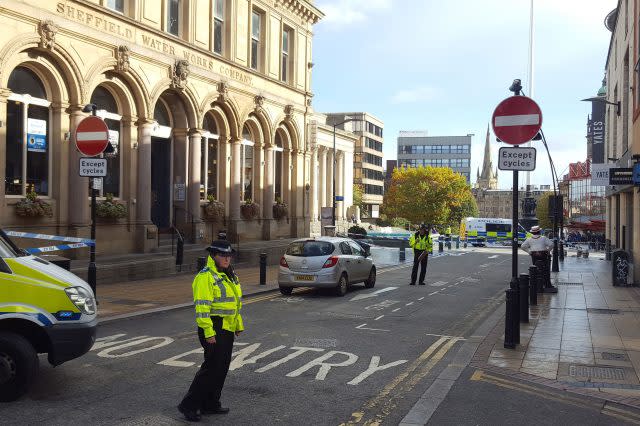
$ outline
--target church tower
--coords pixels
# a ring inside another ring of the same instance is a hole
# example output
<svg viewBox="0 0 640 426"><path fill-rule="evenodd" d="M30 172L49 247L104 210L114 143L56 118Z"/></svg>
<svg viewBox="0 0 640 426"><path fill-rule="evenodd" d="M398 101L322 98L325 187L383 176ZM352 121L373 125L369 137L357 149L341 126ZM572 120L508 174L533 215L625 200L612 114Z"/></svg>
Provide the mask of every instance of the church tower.
<svg viewBox="0 0 640 426"><path fill-rule="evenodd" d="M489 126L487 126L487 130L486 137L483 162L482 171L478 171L475 188L482 189L497 189L497 168L493 170L493 166L491 156L490 135Z"/></svg>

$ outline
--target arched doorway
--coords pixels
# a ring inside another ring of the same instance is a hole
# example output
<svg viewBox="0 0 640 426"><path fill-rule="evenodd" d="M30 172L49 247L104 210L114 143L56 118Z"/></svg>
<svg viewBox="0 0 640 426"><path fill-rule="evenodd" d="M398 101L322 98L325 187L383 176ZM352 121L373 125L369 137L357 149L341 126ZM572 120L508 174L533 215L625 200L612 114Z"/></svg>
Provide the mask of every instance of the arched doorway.
<svg viewBox="0 0 640 426"><path fill-rule="evenodd" d="M254 147L255 143L258 139L248 124L244 124L241 145L241 163L242 167L241 174L241 178L242 200L246 202L255 199L254 194Z"/></svg>
<svg viewBox="0 0 640 426"><path fill-rule="evenodd" d="M158 228L161 231L167 230L171 225L171 220L172 216L171 209L172 155L171 133L172 127L171 116L166 102L161 98L156 104L154 110L154 125L151 140L151 220Z"/></svg>
<svg viewBox="0 0 640 426"><path fill-rule="evenodd" d="M51 168L51 118L50 103L43 83L36 73L28 67L18 65L9 76L8 87L12 93L8 98L6 122L7 123L5 177L5 194L23 196L32 191L41 196L50 196Z"/></svg>
<svg viewBox="0 0 640 426"><path fill-rule="evenodd" d="M219 152L219 133L217 125L214 118L211 114L206 114L203 123L203 127L201 150L201 181L200 200L206 200L212 198L218 200L218 180L219 174L218 170Z"/></svg>

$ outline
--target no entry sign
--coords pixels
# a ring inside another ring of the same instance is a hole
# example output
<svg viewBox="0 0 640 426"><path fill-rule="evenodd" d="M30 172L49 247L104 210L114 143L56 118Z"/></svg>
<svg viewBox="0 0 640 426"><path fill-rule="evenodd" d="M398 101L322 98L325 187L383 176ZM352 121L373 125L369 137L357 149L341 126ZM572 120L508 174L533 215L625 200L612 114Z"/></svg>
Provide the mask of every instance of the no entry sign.
<svg viewBox="0 0 640 426"><path fill-rule="evenodd" d="M92 157L98 155L104 151L109 141L108 127L103 120L95 116L91 116L83 119L78 125L75 132L75 139L78 150L84 155Z"/></svg>
<svg viewBox="0 0 640 426"><path fill-rule="evenodd" d="M532 140L540 130L542 122L542 115L540 107L530 98L523 96L512 96L504 100L495 108L492 119L492 125L495 135L503 142L513 145L518 145Z"/></svg>

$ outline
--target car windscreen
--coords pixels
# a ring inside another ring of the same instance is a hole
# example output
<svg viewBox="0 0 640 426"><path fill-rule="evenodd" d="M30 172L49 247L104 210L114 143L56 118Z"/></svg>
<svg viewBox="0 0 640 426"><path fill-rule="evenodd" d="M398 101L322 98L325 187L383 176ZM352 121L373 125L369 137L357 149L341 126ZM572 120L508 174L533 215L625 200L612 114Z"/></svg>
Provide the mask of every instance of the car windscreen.
<svg viewBox="0 0 640 426"><path fill-rule="evenodd" d="M332 243L325 241L298 241L290 244L285 254L292 256L308 257L319 256L327 256L333 253L334 249L334 245Z"/></svg>
<svg viewBox="0 0 640 426"><path fill-rule="evenodd" d="M21 254L4 233L5 232L0 232L0 258L11 258L22 255Z"/></svg>

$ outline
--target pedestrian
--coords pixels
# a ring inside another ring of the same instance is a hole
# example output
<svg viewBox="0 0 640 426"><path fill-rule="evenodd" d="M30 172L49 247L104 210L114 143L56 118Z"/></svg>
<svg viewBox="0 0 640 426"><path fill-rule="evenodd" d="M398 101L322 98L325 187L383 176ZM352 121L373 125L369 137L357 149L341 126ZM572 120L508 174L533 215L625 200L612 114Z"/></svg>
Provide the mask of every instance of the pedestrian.
<svg viewBox="0 0 640 426"><path fill-rule="evenodd" d="M196 375L187 393L177 408L188 421L199 421L201 414L226 414L230 410L221 405L220 400L222 389L229 369L234 340L244 329L242 318L240 314L242 293L240 283L231 265L231 258L234 252L229 241L216 239L207 249L209 253L206 267L197 274L192 284L196 316L197 332L200 343L204 349L204 361Z"/></svg>
<svg viewBox="0 0 640 426"><path fill-rule="evenodd" d="M354 224L358 223L356 222L356 218L355 214L352 214L351 216L351 220L353 224Z"/></svg>
<svg viewBox="0 0 640 426"><path fill-rule="evenodd" d="M533 265L536 265L536 262L542 262L544 269L540 272L546 274L546 272L549 267L549 254L553 247L553 243L550 239L543 235L541 235L541 228L538 226L533 226L529 232L533 235L528 238L522 243L521 248L531 256ZM554 288L545 278L545 287L552 289Z"/></svg>
<svg viewBox="0 0 640 426"><path fill-rule="evenodd" d="M415 234L410 237L409 242L410 247L413 248L414 258L410 285L415 285L418 271L418 267L420 264L420 274L419 285L425 285L425 278L427 267L429 254L432 253L433 247L432 239L429 230L432 228L423 223Z"/></svg>

